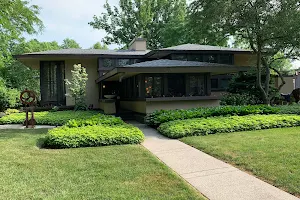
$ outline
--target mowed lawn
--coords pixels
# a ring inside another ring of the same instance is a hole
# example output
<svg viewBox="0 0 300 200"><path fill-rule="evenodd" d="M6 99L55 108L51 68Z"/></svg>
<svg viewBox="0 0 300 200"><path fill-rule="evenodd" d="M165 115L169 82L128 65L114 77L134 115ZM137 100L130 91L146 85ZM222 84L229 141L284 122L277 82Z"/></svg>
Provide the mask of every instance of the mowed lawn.
<svg viewBox="0 0 300 200"><path fill-rule="evenodd" d="M231 133L193 137L187 137L180 140L190 145L211 155L233 164L240 168L244 169L251 172L262 179L299 197L300 195L300 127L295 128L291 128L273 129L257 131Z"/></svg>
<svg viewBox="0 0 300 200"><path fill-rule="evenodd" d="M109 147L89 148L58 150L53 150L39 149L36 142L48 131L44 130L0 130L0 189L1 199L92 199L206 199L160 162L140 145L114 146Z"/></svg>

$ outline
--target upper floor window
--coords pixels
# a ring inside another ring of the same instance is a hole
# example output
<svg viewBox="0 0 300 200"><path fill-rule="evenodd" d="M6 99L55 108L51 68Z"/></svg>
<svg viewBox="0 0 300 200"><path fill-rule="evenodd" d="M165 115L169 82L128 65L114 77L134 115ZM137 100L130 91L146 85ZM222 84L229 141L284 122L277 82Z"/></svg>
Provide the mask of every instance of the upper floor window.
<svg viewBox="0 0 300 200"><path fill-rule="evenodd" d="M123 66L130 65L130 59L118 59L117 62L118 67L119 66Z"/></svg>
<svg viewBox="0 0 300 200"><path fill-rule="evenodd" d="M171 57L173 60L177 60L192 61L203 62L216 63L233 65L234 63L234 56L233 54L225 53L220 53L210 54L204 53L200 54L194 54L190 53L192 54L172 54Z"/></svg>
<svg viewBox="0 0 300 200"><path fill-rule="evenodd" d="M114 61L114 59L103 59L103 67L106 68L111 68L115 66Z"/></svg>

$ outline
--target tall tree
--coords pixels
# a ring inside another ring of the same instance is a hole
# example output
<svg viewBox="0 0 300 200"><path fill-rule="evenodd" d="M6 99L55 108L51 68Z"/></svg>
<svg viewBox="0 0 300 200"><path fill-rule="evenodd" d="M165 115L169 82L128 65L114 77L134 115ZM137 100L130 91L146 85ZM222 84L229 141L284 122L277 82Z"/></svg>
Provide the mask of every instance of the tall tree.
<svg viewBox="0 0 300 200"><path fill-rule="evenodd" d="M261 93L264 103L268 105L275 94L270 91L270 78L271 70L274 70L282 79L283 84L279 85L279 90L285 83L285 82L279 70L273 67L273 63L282 59L292 59L299 58L300 40L300 5L299 0L221 0L196 0L191 5L191 10L197 18L194 19L195 27L199 21L204 21L211 24L210 26L215 27L226 36L231 35L246 42L256 56L257 87ZM282 56L276 57L275 55L282 51ZM265 81L262 81L262 74L266 75Z"/></svg>
<svg viewBox="0 0 300 200"><path fill-rule="evenodd" d="M105 44L102 45L100 42L98 42L94 44L92 48L91 46L91 49L97 49L108 50L109 49L107 45Z"/></svg>
<svg viewBox="0 0 300 200"><path fill-rule="evenodd" d="M10 45L15 42L21 39L21 35L24 33L31 34L37 33L37 31L42 30L43 26L42 21L38 17L39 11L39 7L35 5L30 5L28 1L20 0L1 0L0 3L0 45L0 67L3 67L6 62L11 59Z"/></svg>
<svg viewBox="0 0 300 200"><path fill-rule="evenodd" d="M186 0L119 0L119 7L111 7L107 0L104 7L107 11L99 16L94 16L93 21L89 23L93 28L107 31L107 36L102 40L106 44L110 44L114 43L122 46L127 44L136 37L143 37L147 39L149 49L154 49L176 45L184 43L186 31L184 31L186 14Z"/></svg>
<svg viewBox="0 0 300 200"><path fill-rule="evenodd" d="M61 46L62 49L69 49L74 48L79 49L81 48L79 44L74 40L69 38L67 38L63 40L63 44Z"/></svg>

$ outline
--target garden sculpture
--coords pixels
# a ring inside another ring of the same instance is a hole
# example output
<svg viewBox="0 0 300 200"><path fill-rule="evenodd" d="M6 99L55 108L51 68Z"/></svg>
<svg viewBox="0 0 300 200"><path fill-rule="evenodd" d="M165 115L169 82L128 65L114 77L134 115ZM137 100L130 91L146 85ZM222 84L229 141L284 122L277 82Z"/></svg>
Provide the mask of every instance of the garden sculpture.
<svg viewBox="0 0 300 200"><path fill-rule="evenodd" d="M36 97L35 92L25 89L22 93L21 91L20 99L23 105L25 105L26 109L26 118L23 125L27 128L30 126L33 128L34 128L36 124L36 120L34 118L34 107L33 107L36 101ZM31 117L29 121L29 118L29 112L31 112Z"/></svg>

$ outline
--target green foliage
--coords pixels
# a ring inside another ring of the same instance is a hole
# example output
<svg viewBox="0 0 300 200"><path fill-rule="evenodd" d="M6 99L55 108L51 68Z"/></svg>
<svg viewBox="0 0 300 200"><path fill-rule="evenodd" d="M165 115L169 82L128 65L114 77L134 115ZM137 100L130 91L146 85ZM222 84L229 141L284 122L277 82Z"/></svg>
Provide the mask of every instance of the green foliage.
<svg viewBox="0 0 300 200"><path fill-rule="evenodd" d="M125 123L121 118L108 115L99 114L86 119L74 119L69 121L64 125L70 128L75 128L88 126L103 125L113 126L116 125L124 125Z"/></svg>
<svg viewBox="0 0 300 200"><path fill-rule="evenodd" d="M164 110L156 111L150 114L149 114L145 117L145 121L147 125L156 127L163 123L176 120L180 120L196 118L202 118L218 116L227 116L238 115L240 116L254 114L275 114L279 112L279 108L277 108L269 106L262 105L258 105L256 106L225 106L206 108L197 108L185 110Z"/></svg>
<svg viewBox="0 0 300 200"><path fill-rule="evenodd" d="M69 38L67 38L63 40L63 43L60 47L60 48L65 49L70 49L72 48L79 49L81 48L79 44L74 40Z"/></svg>
<svg viewBox="0 0 300 200"><path fill-rule="evenodd" d="M43 26L42 21L38 17L39 11L39 7L35 5L30 5L29 1L19 0L1 0L0 3L0 45L0 68L2 68L7 61L11 58L11 53L10 48L12 44L21 39L22 34L26 33L31 34L37 33L36 29L42 30Z"/></svg>
<svg viewBox="0 0 300 200"><path fill-rule="evenodd" d="M268 0L264 1L238 0L240 1L225 0L221 1L217 0L195 0L190 7L192 12L195 17L191 18L195 26L204 27L209 26L209 30L214 29L221 32L225 36L233 36L239 40L244 41L247 45L253 51L256 56L257 80L257 87L262 99L265 104L270 104L270 101L276 93L269 91L269 80L272 68L278 75L282 75L273 65L278 59L276 55L281 52L282 54L279 59L296 59L300 57L299 51L300 45L300 22L299 0ZM266 70L266 81L262 81L262 70Z"/></svg>
<svg viewBox="0 0 300 200"><path fill-rule="evenodd" d="M44 146L50 148L69 148L88 147L105 146L110 145L133 144L138 144L143 141L144 137L143 133L137 128L131 125L126 125L110 127L108 126L97 125L93 126L89 126L77 128L73 128L63 127L50 130L47 135L45 141Z"/></svg>
<svg viewBox="0 0 300 200"><path fill-rule="evenodd" d="M298 105L286 105L282 106L278 106L279 110L280 109L279 113L282 114L296 114L300 115L300 106Z"/></svg>
<svg viewBox="0 0 300 200"><path fill-rule="evenodd" d="M276 128L289 127L300 126L300 115L251 115L249 116L240 116L222 117L218 117L202 119L197 119L179 120L165 123L160 125L158 129L160 133L170 138L180 138L190 136L208 135L209 134L224 133L255 130Z"/></svg>
<svg viewBox="0 0 300 200"><path fill-rule="evenodd" d="M102 45L100 42L96 42L98 43L95 43L91 49L95 49L108 50L108 46L105 44Z"/></svg>
<svg viewBox="0 0 300 200"><path fill-rule="evenodd" d="M2 80L0 78L0 113L8 108L12 108L16 107L19 103L19 92L17 90L13 89L7 88Z"/></svg>
<svg viewBox="0 0 300 200"><path fill-rule="evenodd" d="M21 112L17 109L7 109L4 113L7 115L18 113L19 113Z"/></svg>
<svg viewBox="0 0 300 200"><path fill-rule="evenodd" d="M107 33L103 40L104 44L111 44L113 43L121 45L127 44L137 37L142 37L147 39L149 49L156 49L162 47L167 47L184 43L186 39L185 23L186 11L186 0L168 0L170 1L162 0L147 0L143 1L137 0L119 0L119 7L112 7L107 0L104 7L107 11L99 16L94 16L93 21L89 23L93 28L103 30Z"/></svg>
<svg viewBox="0 0 300 200"><path fill-rule="evenodd" d="M88 75L86 71L85 67L81 66L81 64L77 64L79 65L74 65L74 70L71 70L72 76L72 80L70 81L67 79L65 80L66 84L69 88L70 94L66 94L69 96L73 97L75 100L75 110L87 110L86 99L86 86L88 79Z"/></svg>
<svg viewBox="0 0 300 200"><path fill-rule="evenodd" d="M47 112L35 112L35 118L37 122L38 125L62 125L66 124L69 120L76 119L80 120L81 119L88 119L93 116L99 114L99 112L93 111L65 111L51 112L45 111ZM0 124L21 124L24 122L25 118L25 113L16 113L0 118Z"/></svg>
<svg viewBox="0 0 300 200"><path fill-rule="evenodd" d="M234 106L254 105L255 105L263 103L256 97L256 96L248 94L227 94L223 96L221 100L220 105L225 106L231 105Z"/></svg>

